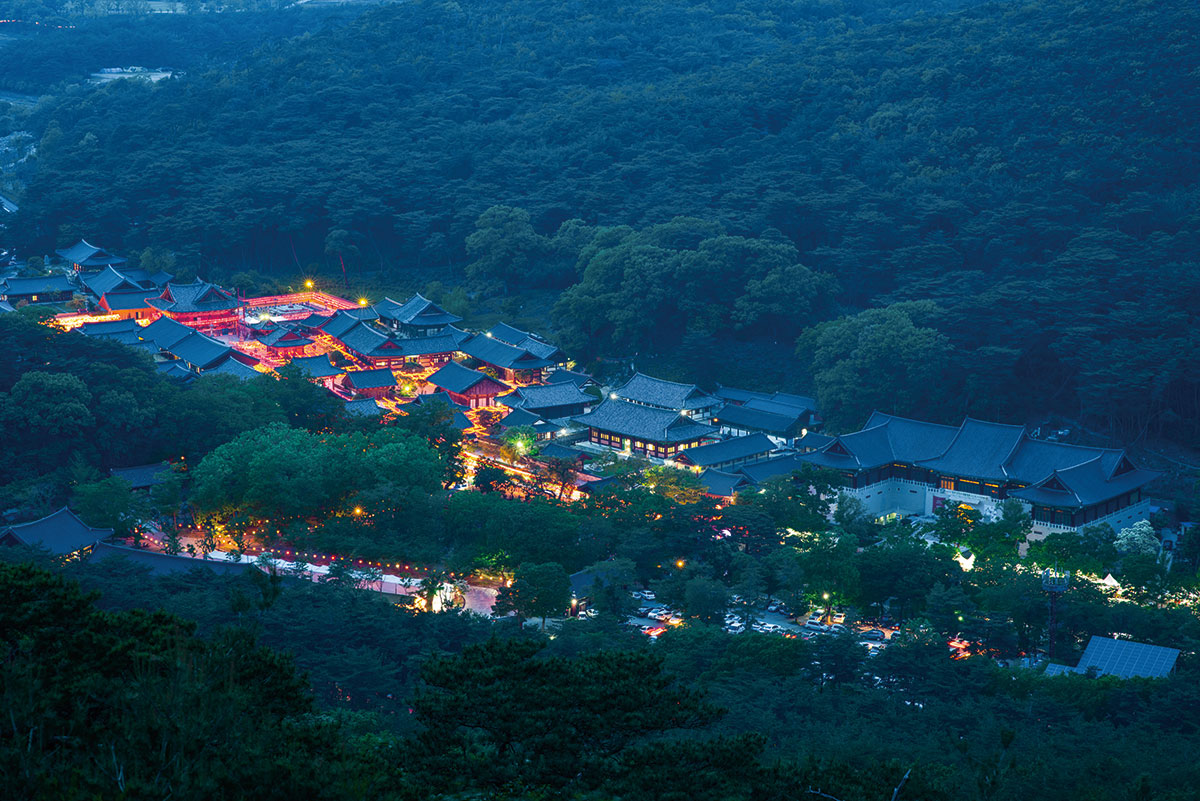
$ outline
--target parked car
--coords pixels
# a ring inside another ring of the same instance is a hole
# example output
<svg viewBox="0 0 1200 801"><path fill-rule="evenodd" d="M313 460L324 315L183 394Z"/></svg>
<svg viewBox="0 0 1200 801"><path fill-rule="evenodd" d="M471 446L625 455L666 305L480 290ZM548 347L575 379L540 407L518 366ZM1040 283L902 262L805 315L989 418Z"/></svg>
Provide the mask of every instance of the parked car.
<svg viewBox="0 0 1200 801"><path fill-rule="evenodd" d="M844 624L834 623L828 627L829 631L835 634L842 634L848 632L849 630Z"/></svg>
<svg viewBox="0 0 1200 801"><path fill-rule="evenodd" d="M879 629L872 629L861 633L860 634L860 639L868 641L883 641L887 639L886 633Z"/></svg>
<svg viewBox="0 0 1200 801"><path fill-rule="evenodd" d="M819 622L818 620L811 619L804 624L803 629L809 631L816 633L826 633L829 631L829 627L824 624Z"/></svg>

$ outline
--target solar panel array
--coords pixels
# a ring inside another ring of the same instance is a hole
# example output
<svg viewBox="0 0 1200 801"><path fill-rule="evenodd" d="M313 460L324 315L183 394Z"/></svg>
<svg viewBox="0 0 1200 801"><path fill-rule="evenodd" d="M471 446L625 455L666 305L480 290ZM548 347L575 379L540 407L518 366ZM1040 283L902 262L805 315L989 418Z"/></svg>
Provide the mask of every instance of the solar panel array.
<svg viewBox="0 0 1200 801"><path fill-rule="evenodd" d="M1173 669L1180 650L1131 641L1093 636L1090 641L1075 671L1085 673L1094 666L1100 675L1109 675L1124 678L1140 677L1147 678L1166 677Z"/></svg>

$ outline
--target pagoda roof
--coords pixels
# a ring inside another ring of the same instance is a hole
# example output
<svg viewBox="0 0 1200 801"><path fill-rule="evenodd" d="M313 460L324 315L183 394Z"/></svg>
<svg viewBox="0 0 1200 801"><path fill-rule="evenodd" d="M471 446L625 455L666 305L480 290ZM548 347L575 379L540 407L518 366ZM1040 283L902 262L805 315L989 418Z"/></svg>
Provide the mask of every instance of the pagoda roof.
<svg viewBox="0 0 1200 801"><path fill-rule="evenodd" d="M57 250L56 253L69 263L85 266L96 266L117 265L126 263L127 259L110 253L103 249L90 244L85 239L81 239L78 243L67 248Z"/></svg>
<svg viewBox="0 0 1200 801"><path fill-rule="evenodd" d="M640 373L636 374L615 392L618 398L667 409L671 409L680 411L707 408L718 404L719 400L701 391L695 384L686 384L655 378Z"/></svg>
<svg viewBox="0 0 1200 801"><path fill-rule="evenodd" d="M807 416L812 411L808 407L779 402L773 399L750 398L742 404L743 408L753 409L783 416L794 420L798 420Z"/></svg>
<svg viewBox="0 0 1200 801"><path fill-rule="evenodd" d="M231 293L213 284L197 279L190 283L181 283L169 282L160 296L148 298L148 303L155 308L174 313L194 313L233 310L241 304Z"/></svg>
<svg viewBox="0 0 1200 801"><path fill-rule="evenodd" d="M397 385L397 381L392 371L386 368L379 368L375 369L347 371L344 383L356 389L375 389L387 387L393 387Z"/></svg>
<svg viewBox="0 0 1200 801"><path fill-rule="evenodd" d="M167 347L167 351L196 369L205 370L215 366L225 359L231 356L233 350L230 346L223 343L198 331L193 331L190 335Z"/></svg>
<svg viewBox="0 0 1200 801"><path fill-rule="evenodd" d="M332 315L322 314L314 312L302 319L293 322L297 325L312 329L320 328L331 319Z"/></svg>
<svg viewBox="0 0 1200 801"><path fill-rule="evenodd" d="M514 346L484 335L477 335L459 345L459 350L477 360L502 369L536 369L549 366L554 363L538 356L525 349Z"/></svg>
<svg viewBox="0 0 1200 801"><path fill-rule="evenodd" d="M560 427L551 423L540 416L524 409L514 409L497 423L504 428L515 428L525 426L531 427L538 430L556 429Z"/></svg>
<svg viewBox="0 0 1200 801"><path fill-rule="evenodd" d="M456 394L464 394L468 390L482 382L490 382L498 387L500 391L508 389L508 385L482 372L468 368L456 362L451 361L441 367L428 378L428 383L432 385Z"/></svg>
<svg viewBox="0 0 1200 801"><path fill-rule="evenodd" d="M606 400L587 414L570 418L579 424L638 440L666 444L696 440L713 433L715 429L674 411L615 400Z"/></svg>
<svg viewBox="0 0 1200 801"><path fill-rule="evenodd" d="M403 304L387 297L375 305L375 309L380 317L407 325L425 326L448 325L459 322L463 319L447 312L437 304L416 293Z"/></svg>
<svg viewBox="0 0 1200 801"><path fill-rule="evenodd" d="M57 555L69 554L96 543L113 535L113 530L88 527L73 511L65 506L52 514L37 520L26 523L11 525L0 529L0 541L11 539L13 542L34 547L43 547Z"/></svg>
<svg viewBox="0 0 1200 801"><path fill-rule="evenodd" d="M706 467L770 453L777 449L775 443L763 433L755 433L688 449L677 456L676 460L699 467Z"/></svg>
<svg viewBox="0 0 1200 801"><path fill-rule="evenodd" d="M0 293L14 295L25 295L48 294L70 291L74 291L75 287L66 275L55 275L32 277L20 277L12 276L0 280Z"/></svg>
<svg viewBox="0 0 1200 801"><path fill-rule="evenodd" d="M328 353L315 356L303 357L296 357L290 360L290 364L297 365L309 378L325 378L339 375L346 371L334 366Z"/></svg>

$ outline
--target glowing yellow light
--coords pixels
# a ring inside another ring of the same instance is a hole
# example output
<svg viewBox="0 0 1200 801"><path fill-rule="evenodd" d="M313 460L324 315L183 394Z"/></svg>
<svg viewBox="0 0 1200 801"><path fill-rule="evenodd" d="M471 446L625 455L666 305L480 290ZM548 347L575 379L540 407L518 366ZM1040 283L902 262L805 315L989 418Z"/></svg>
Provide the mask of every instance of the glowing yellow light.
<svg viewBox="0 0 1200 801"><path fill-rule="evenodd" d="M369 302L366 298L360 298L358 301L359 305L363 307L367 306Z"/></svg>
<svg viewBox="0 0 1200 801"><path fill-rule="evenodd" d="M361 507L355 507L353 511L354 515L359 515L363 514L363 511Z"/></svg>
<svg viewBox="0 0 1200 801"><path fill-rule="evenodd" d="M685 564L684 560L681 559L676 561L676 567L680 569L684 568Z"/></svg>
<svg viewBox="0 0 1200 801"><path fill-rule="evenodd" d="M305 286L310 289L314 286L313 281L309 279L305 281Z"/></svg>

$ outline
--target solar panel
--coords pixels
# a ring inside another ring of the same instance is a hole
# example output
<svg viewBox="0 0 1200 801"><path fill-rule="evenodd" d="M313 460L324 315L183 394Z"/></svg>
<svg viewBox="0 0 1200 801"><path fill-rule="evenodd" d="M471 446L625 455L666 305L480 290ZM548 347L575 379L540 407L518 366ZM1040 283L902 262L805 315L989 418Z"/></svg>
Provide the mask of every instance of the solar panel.
<svg viewBox="0 0 1200 801"><path fill-rule="evenodd" d="M1043 675L1047 676L1066 675L1074 673L1075 669L1065 665L1055 664L1049 664L1045 667Z"/></svg>
<svg viewBox="0 0 1200 801"><path fill-rule="evenodd" d="M1180 650L1130 641L1093 636L1089 643L1075 671L1083 673L1094 667L1099 675L1109 675L1127 679L1133 677L1158 678L1167 676L1173 669Z"/></svg>

